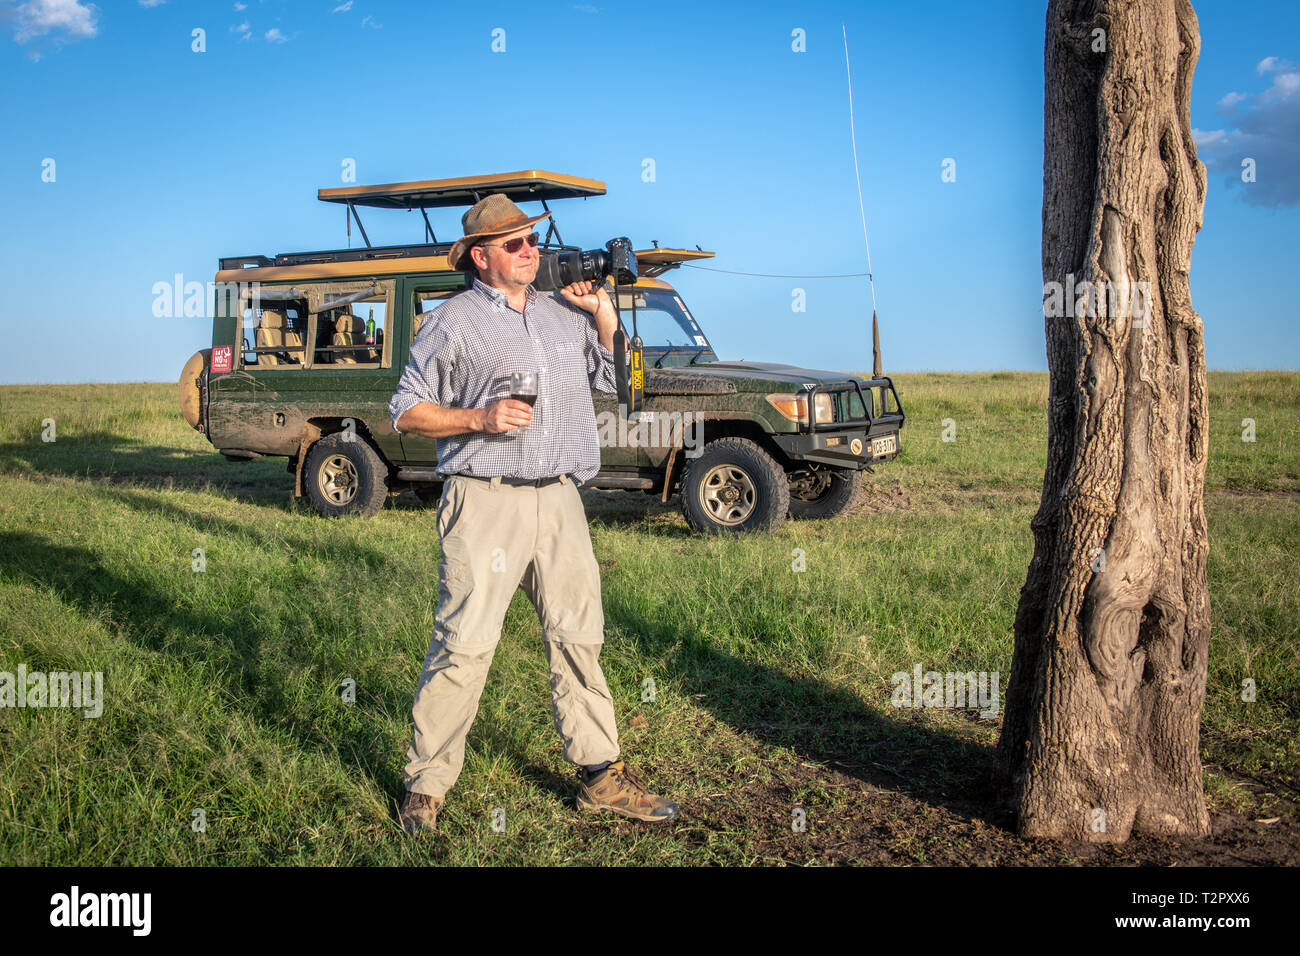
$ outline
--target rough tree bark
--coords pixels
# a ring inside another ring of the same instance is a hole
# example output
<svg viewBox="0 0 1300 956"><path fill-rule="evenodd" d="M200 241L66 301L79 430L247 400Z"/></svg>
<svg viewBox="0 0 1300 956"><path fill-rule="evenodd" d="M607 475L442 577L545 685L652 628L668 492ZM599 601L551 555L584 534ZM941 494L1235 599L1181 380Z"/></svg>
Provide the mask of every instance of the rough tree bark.
<svg viewBox="0 0 1300 956"><path fill-rule="evenodd" d="M1014 653L999 750L1006 791L1022 835L1121 843L1133 833L1208 834L1199 750L1200 715L1205 693L1210 614L1206 575L1208 546L1203 497L1208 425L1203 325L1191 304L1188 273L1194 237L1201 224L1206 178L1191 136L1189 100L1200 35L1190 0L1050 0L1047 15L1045 53L1045 155L1042 253L1050 388L1048 456L1040 507L1031 524L1035 546L1015 621ZM1061 301L1074 315L1052 315ZM1145 316L1140 289L1149 282Z"/></svg>

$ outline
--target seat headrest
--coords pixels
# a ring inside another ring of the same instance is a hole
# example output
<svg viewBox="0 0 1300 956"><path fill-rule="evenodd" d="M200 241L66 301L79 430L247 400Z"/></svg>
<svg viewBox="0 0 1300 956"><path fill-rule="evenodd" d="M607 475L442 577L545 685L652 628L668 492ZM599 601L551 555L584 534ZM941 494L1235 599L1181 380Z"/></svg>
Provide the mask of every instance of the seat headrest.
<svg viewBox="0 0 1300 956"><path fill-rule="evenodd" d="M266 309L262 313L258 328L268 329L280 329L285 327L285 317L283 313L277 310Z"/></svg>
<svg viewBox="0 0 1300 956"><path fill-rule="evenodd" d="M364 323L358 316L346 313L341 315L336 319L335 326L335 331L340 333L351 334L363 334L365 327Z"/></svg>

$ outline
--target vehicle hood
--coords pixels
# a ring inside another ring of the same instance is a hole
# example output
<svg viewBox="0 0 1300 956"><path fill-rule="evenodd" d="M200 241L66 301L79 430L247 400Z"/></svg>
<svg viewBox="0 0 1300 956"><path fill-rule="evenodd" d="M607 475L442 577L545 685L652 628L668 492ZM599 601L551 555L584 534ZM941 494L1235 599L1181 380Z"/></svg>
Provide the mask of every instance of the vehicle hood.
<svg viewBox="0 0 1300 956"><path fill-rule="evenodd" d="M664 369L675 374L687 374L727 378L732 380L751 379L756 382L775 382L797 386L805 384L827 384L845 381L850 378L866 379L848 372L807 369L786 364L742 361L720 361L703 363L691 366L671 366Z"/></svg>

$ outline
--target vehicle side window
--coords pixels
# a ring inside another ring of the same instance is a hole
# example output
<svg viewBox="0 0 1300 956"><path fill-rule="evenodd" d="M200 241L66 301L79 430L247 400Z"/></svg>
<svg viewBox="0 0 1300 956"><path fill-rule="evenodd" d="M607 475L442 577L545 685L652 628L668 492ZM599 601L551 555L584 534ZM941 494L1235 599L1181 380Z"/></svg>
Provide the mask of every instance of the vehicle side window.
<svg viewBox="0 0 1300 956"><path fill-rule="evenodd" d="M386 330L388 326L386 295L382 292L373 297L318 314L314 361L315 365L376 366L381 362Z"/></svg>
<svg viewBox="0 0 1300 956"><path fill-rule="evenodd" d="M303 345L307 324L307 313L305 300L261 301L256 303L246 299L241 305L241 344L242 366L252 368L302 368L305 356Z"/></svg>

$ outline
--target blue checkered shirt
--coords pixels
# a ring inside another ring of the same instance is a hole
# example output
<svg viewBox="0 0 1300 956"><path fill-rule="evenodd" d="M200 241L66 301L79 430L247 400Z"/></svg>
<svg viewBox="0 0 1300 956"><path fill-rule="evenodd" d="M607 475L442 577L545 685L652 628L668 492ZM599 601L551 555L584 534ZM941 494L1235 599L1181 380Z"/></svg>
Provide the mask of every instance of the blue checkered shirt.
<svg viewBox="0 0 1300 956"><path fill-rule="evenodd" d="M540 478L569 473L580 484L594 476L600 468L600 451L591 389L616 393L612 352L600 345L592 316L563 299L558 292L538 293L529 285L522 314L509 305L506 293L475 279L473 287L447 300L425 320L412 344L411 356L388 407L394 424L405 411L424 401L445 407L480 408L509 395L510 373L535 369L538 373L538 397L533 409L531 427L494 434L470 432L437 439L438 474Z"/></svg>

